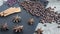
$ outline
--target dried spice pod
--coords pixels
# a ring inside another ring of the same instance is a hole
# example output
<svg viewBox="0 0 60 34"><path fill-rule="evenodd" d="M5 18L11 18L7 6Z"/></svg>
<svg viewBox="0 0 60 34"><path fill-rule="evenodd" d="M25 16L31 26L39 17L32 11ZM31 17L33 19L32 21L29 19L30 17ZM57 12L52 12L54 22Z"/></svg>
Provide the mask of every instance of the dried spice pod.
<svg viewBox="0 0 60 34"><path fill-rule="evenodd" d="M12 21L17 23L21 21L21 16L20 18L17 14L16 18L15 16Z"/></svg>
<svg viewBox="0 0 60 34"><path fill-rule="evenodd" d="M31 17L28 21L28 24L31 25L34 23L34 19L32 18Z"/></svg>
<svg viewBox="0 0 60 34"><path fill-rule="evenodd" d="M13 31L16 32L22 32L23 29L23 25L19 26L21 25L16 25L18 26L14 26Z"/></svg>
<svg viewBox="0 0 60 34"><path fill-rule="evenodd" d="M43 30L39 29L37 30L37 34L42 34Z"/></svg>
<svg viewBox="0 0 60 34"><path fill-rule="evenodd" d="M1 30L5 30L4 31L8 30L8 26L6 22L5 25L4 23L1 27Z"/></svg>

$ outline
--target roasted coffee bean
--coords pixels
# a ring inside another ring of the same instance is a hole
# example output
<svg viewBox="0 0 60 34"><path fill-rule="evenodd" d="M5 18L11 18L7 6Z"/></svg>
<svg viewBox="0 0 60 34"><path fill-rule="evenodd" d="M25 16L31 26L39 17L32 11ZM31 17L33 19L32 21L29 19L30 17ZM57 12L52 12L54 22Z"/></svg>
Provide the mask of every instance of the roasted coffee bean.
<svg viewBox="0 0 60 34"><path fill-rule="evenodd" d="M45 27L48 25L44 24Z"/></svg>
<svg viewBox="0 0 60 34"><path fill-rule="evenodd" d="M59 28L60 28L60 26L56 27Z"/></svg>

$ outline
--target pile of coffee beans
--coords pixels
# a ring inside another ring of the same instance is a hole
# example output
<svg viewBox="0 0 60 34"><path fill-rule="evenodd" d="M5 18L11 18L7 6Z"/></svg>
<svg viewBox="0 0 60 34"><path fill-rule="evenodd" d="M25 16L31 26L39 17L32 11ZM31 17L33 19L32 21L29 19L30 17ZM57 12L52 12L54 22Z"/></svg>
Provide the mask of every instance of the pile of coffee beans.
<svg viewBox="0 0 60 34"><path fill-rule="evenodd" d="M54 8L55 8L57 7L51 8L52 7L45 8L45 7L42 3L38 2L30 1L23 1L25 2L21 2L20 5L24 7L23 8L27 10L27 12L28 12L34 16L36 16L40 17L40 22L43 23L47 23L56 22L56 23L60 22L60 13L54 12Z"/></svg>
<svg viewBox="0 0 60 34"><path fill-rule="evenodd" d="M40 16L41 15L40 11L41 13L44 9L44 7L41 3L32 1L25 1L19 4L21 5L30 13L35 16ZM41 8L41 9L40 10L40 8Z"/></svg>

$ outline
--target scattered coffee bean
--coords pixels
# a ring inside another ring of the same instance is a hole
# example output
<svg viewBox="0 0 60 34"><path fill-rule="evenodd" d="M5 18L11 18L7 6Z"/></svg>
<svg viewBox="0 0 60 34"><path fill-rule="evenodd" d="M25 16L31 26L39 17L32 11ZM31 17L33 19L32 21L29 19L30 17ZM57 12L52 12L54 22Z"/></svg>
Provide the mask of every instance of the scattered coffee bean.
<svg viewBox="0 0 60 34"><path fill-rule="evenodd" d="M59 28L60 28L60 26L56 27Z"/></svg>
<svg viewBox="0 0 60 34"><path fill-rule="evenodd" d="M44 24L45 27L48 25Z"/></svg>

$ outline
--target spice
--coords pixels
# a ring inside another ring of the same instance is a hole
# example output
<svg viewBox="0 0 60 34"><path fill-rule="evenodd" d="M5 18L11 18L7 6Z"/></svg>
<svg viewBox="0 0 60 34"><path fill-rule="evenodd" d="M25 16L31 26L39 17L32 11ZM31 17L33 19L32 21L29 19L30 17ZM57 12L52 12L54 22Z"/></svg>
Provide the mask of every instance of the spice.
<svg viewBox="0 0 60 34"><path fill-rule="evenodd" d="M6 22L5 25L4 23L1 27L1 30L5 30L4 31L8 30L8 26Z"/></svg>
<svg viewBox="0 0 60 34"><path fill-rule="evenodd" d="M31 18L28 20L28 24L32 25L34 22L34 20L35 19Z"/></svg>
<svg viewBox="0 0 60 34"><path fill-rule="evenodd" d="M12 14L21 12L21 8L19 7L15 8L17 7L11 7L6 10L1 12L0 11L0 16L1 16L5 17Z"/></svg>
<svg viewBox="0 0 60 34"><path fill-rule="evenodd" d="M22 32L23 29L23 25L19 26L21 25L16 25L18 26L14 26L13 31L16 32Z"/></svg>
<svg viewBox="0 0 60 34"><path fill-rule="evenodd" d="M21 21L21 16L20 18L17 14L16 18L15 16L12 21L18 23Z"/></svg>
<svg viewBox="0 0 60 34"><path fill-rule="evenodd" d="M37 30L37 34L42 34L43 30L39 29Z"/></svg>

